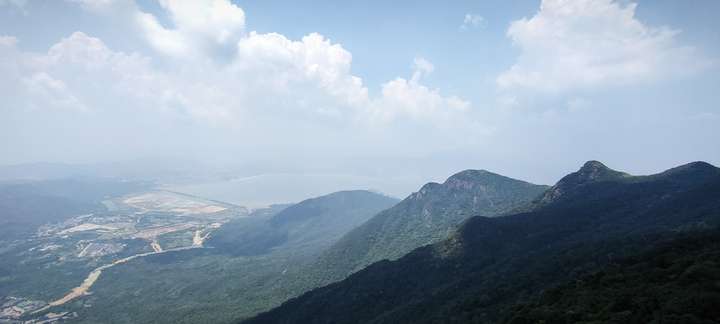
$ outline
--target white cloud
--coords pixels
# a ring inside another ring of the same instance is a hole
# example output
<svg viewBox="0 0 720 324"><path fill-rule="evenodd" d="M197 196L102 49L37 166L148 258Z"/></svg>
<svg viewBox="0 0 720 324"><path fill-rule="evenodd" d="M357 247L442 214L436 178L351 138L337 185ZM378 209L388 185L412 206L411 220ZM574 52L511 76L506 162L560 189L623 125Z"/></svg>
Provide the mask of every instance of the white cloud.
<svg viewBox="0 0 720 324"><path fill-rule="evenodd" d="M413 74L411 80L415 83L419 82L422 77L429 74L433 72L435 68L433 64L427 60L421 57L415 57L413 64Z"/></svg>
<svg viewBox="0 0 720 324"><path fill-rule="evenodd" d="M15 59L22 60L23 64L9 64L7 69L18 65L22 70L15 73L17 80L10 82L25 85L25 107L46 107L50 109L95 110L129 109L136 111L161 111L182 113L206 122L231 124L252 122L264 118L298 118L309 120L329 116L343 123L386 123L405 119L440 124L468 109L470 103L455 96L443 96L438 89L432 89L422 84L423 78L434 70L434 65L425 59L417 57L413 63L413 72L409 79L397 78L382 85L380 97L371 98L361 79L351 74L352 55L343 48L318 34L310 34L297 41L292 41L279 34L260 34L252 32L238 42L236 55L229 64L218 65L200 61L181 70L160 70L154 67L150 58L139 55L112 51L101 40L77 31L54 45L44 54L23 53L16 49L16 39L9 37L0 38L0 42L13 51Z"/></svg>
<svg viewBox="0 0 720 324"><path fill-rule="evenodd" d="M71 93L63 81L55 79L46 73L42 72L38 72L29 77L21 79L29 95L35 99L30 103L32 109L52 108L56 108L74 110L87 110L87 107ZM37 103L41 103L43 107L38 107Z"/></svg>
<svg viewBox="0 0 720 324"><path fill-rule="evenodd" d="M313 33L303 37L301 41L293 41L277 33L263 34L252 32L246 37L240 40L237 45L237 55L233 64L233 68L244 74L253 76L252 81L247 80L257 87L274 89L281 93L294 93L298 89L305 89L309 86L339 100L337 104L341 106L366 104L368 97L368 91L363 85L360 78L350 74L352 55L339 44L335 44L321 35Z"/></svg>
<svg viewBox="0 0 720 324"><path fill-rule="evenodd" d="M183 7L198 4L164 1L162 5L173 23L173 27L162 26L156 16L142 12L132 4L124 3L121 9L129 31L137 30L153 49L148 53L114 51L100 39L78 31L40 53L20 50L14 37L0 37L0 97L7 98L0 107L8 118L0 121L5 133L18 139L22 132L27 137L17 143L37 143L38 152L47 152L40 147L53 146L66 147L69 142L89 145L83 152L117 157L128 153L164 151L235 154L249 150L284 151L313 150L316 155L349 148L397 153L399 149L424 153L433 148L448 148L448 142L459 143L474 138L466 135L479 129L466 124L470 103L458 97L445 95L439 90L424 85L425 77L436 68L424 58L415 58L410 76L396 78L383 84L378 95L371 96L360 77L352 73L352 54L341 45L317 33L311 33L296 41L278 33L245 32L244 15L240 7L227 17L225 11L215 14L210 4L207 8ZM117 10L87 8L89 14L108 15ZM194 21L188 13L195 10L203 12L204 20ZM17 144L12 154L33 152ZM211 4L227 10L232 3L220 1ZM217 60L218 51L223 51L224 59ZM84 9L89 1L77 2ZM50 133L56 134L53 138L41 137ZM424 143L418 147L407 142ZM122 147L108 147L108 142Z"/></svg>
<svg viewBox="0 0 720 324"><path fill-rule="evenodd" d="M402 78L397 78L382 85L382 96L373 103L375 119L387 122L401 116L407 116L419 120L430 120L445 125L450 121L457 121L461 114L469 109L470 103L460 98L453 96L447 97L440 94L439 90L429 88L421 84L422 78L434 71L435 67L431 62L421 57L414 58L412 76L409 80Z"/></svg>
<svg viewBox="0 0 720 324"><path fill-rule="evenodd" d="M222 51L234 46L235 42L241 37L245 26L245 14L243 10L226 0L196 1L174 0L160 0L160 5L167 13L175 28L165 28L154 15L140 11L136 12L135 17L150 44L160 52L178 57L197 58L198 51L215 52Z"/></svg>
<svg viewBox="0 0 720 324"><path fill-rule="evenodd" d="M439 123L446 121L465 111L469 108L470 103L460 98L454 96L446 97L441 95L437 89L431 89L413 80L409 81L403 78L397 78L382 85L382 96L376 103L376 112L381 120L386 121L391 120L400 116L408 116L412 118Z"/></svg>
<svg viewBox="0 0 720 324"><path fill-rule="evenodd" d="M653 27L645 25L635 18L636 3L629 3L624 5L612 0L543 0L539 12L529 19L525 18L513 22L506 33L521 51L518 61L508 70L498 76L497 83L502 88L521 88L544 92L561 92L569 90L644 83L693 72L704 67L707 62L692 47L679 45L676 36L679 31L664 27Z"/></svg>
<svg viewBox="0 0 720 324"><path fill-rule="evenodd" d="M226 0L197 1L177 0L161 0L160 3L169 13L178 31L191 35L194 34L208 38L219 44L227 44L233 42L233 37L242 31L245 25L245 15L243 10Z"/></svg>
<svg viewBox="0 0 720 324"><path fill-rule="evenodd" d="M112 109L120 107L163 108L162 102L158 102L159 94L166 90L168 85L166 78L151 68L149 59L136 54L127 54L110 50L101 40L88 36L81 32L77 32L55 44L45 53L22 52L17 47L15 38L0 37L0 51L4 61L11 62L8 66L0 65L0 71L3 75L2 81L15 85L16 88L8 90L15 92L8 96L16 99L15 104L20 108L43 109L61 109L81 111Z"/></svg>
<svg viewBox="0 0 720 324"><path fill-rule="evenodd" d="M243 10L226 1L216 0L210 6L198 7L200 2L195 2L191 5L175 1L162 1L163 8L167 10L175 25L175 30L162 27L154 15L138 12L138 21L151 45L162 53L193 59L195 64L200 66L194 74L184 75L185 79L197 79L203 84L197 86L206 90L198 93L211 93L208 98L229 96L234 97L216 104L203 104L192 98L187 98L189 105L193 111L204 111L210 115L220 115L223 119L235 115L246 116L276 112L297 116L301 114L331 116L352 120L390 121L400 118L431 118L432 112L444 114L448 111L461 111L460 107L468 107L469 103L455 97L443 97L438 90L432 90L420 84L420 79L434 70L434 65L422 58L415 58L413 66L413 74L409 81L400 77L383 85L382 97L371 98L361 78L351 73L352 55L340 45L316 33L309 34L297 42L277 33L262 34L255 32L245 33ZM235 49L223 65L197 63L205 61L213 61L213 51L198 52L193 49L206 48L208 39L215 45ZM410 90L425 98L413 103L397 99ZM212 8L222 8L231 14L215 15ZM205 82L208 75L213 77L211 82ZM187 97L196 96L184 91ZM209 108L216 112L208 113Z"/></svg>
<svg viewBox="0 0 720 324"><path fill-rule="evenodd" d="M24 57L17 47L18 40L14 37L10 36L0 36L0 95L3 99L3 103L0 106L0 112L5 113L20 106L27 107L27 105L23 102L27 96L23 94L22 78L30 76L32 74L27 72L22 66L26 65L29 58Z"/></svg>
<svg viewBox="0 0 720 324"><path fill-rule="evenodd" d="M190 57L191 54L196 55L192 46L183 34L177 31L165 29L153 15L147 13L137 12L136 19L139 25L144 30L144 35L148 41L155 49L164 54L179 57Z"/></svg>
<svg viewBox="0 0 720 324"><path fill-rule="evenodd" d="M481 27L485 22L485 18L481 16L476 14L468 13L464 16L463 22L460 27L461 28L459 29L464 31L469 29Z"/></svg>
<svg viewBox="0 0 720 324"><path fill-rule="evenodd" d="M382 97L371 98L361 78L351 73L352 54L339 45L316 33L309 34L297 42L277 33L245 32L245 17L242 9L225 0L216 0L211 3L162 0L161 4L174 24L173 29L162 26L155 15L136 10L135 20L150 45L161 53L193 62L179 77L182 84L193 84L194 90L186 89L182 91L188 109L198 115L223 119L234 116L244 118L254 115L278 112L285 114L318 114L351 120L391 121L398 118L431 118L431 112L445 113L443 107L450 111L459 111L470 104L456 97L443 97L438 90L432 90L420 84L420 79L434 70L434 65L422 58L416 58L413 63L413 73L409 81L400 77L383 85ZM406 100L397 100L401 92L413 91L427 97L411 104ZM221 64L212 64L219 49L227 54Z"/></svg>

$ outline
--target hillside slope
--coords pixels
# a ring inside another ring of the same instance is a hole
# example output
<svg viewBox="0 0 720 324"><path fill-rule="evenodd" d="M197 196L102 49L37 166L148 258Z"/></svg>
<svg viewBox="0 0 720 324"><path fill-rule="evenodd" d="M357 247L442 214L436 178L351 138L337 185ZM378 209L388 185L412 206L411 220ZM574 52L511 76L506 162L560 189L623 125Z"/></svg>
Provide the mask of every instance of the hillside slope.
<svg viewBox="0 0 720 324"><path fill-rule="evenodd" d="M636 254L678 233L717 227L720 223L720 170L706 163L696 162L655 175L642 177L580 177L591 172L588 168L606 168L591 162L564 180L575 179L580 181L561 181L551 190L563 187L562 193L526 212L500 218L472 217L449 239L434 245L417 249L399 260L378 262L342 281L309 292L251 320L247 323L425 323L436 322L479 323L498 322L517 303L531 300L542 290L563 282L579 274L595 270L617 257ZM604 174L617 174L609 170L599 170Z"/></svg>
<svg viewBox="0 0 720 324"><path fill-rule="evenodd" d="M310 276L308 280L319 286L342 279L348 275L380 260L387 259L396 259L421 246L434 243L447 238L460 224L471 216L480 215L491 217L500 215L524 205L540 195L547 187L513 179L482 170L466 170L449 177L443 184L429 183L393 207L382 212L344 236L324 253L306 273Z"/></svg>
<svg viewBox="0 0 720 324"><path fill-rule="evenodd" d="M507 317L505 323L512 324L557 323L634 323L685 323L690 324L715 323L720 321L720 254L720 230L706 233L696 233L682 237L673 241L664 243L648 252L614 262L601 270L545 292L537 301L515 307Z"/></svg>
<svg viewBox="0 0 720 324"><path fill-rule="evenodd" d="M396 199L367 191L343 191L303 201L291 206L274 206L267 210L255 211L252 216L231 221L213 233L206 243L209 248L174 252L137 259L127 266L108 269L93 288L93 295L87 298L93 307L76 309L83 323L223 323L247 317L280 304L286 298L273 290L275 282L289 271L306 263L350 229L396 203Z"/></svg>
<svg viewBox="0 0 720 324"><path fill-rule="evenodd" d="M344 234L361 224L380 211L390 207L397 203L397 199L368 191L360 190L337 192L315 198L308 199L288 207L269 218L240 219L227 224L217 231L207 244L230 254L251 256L270 253L274 249L294 249L294 255L306 257L319 252L334 243Z"/></svg>

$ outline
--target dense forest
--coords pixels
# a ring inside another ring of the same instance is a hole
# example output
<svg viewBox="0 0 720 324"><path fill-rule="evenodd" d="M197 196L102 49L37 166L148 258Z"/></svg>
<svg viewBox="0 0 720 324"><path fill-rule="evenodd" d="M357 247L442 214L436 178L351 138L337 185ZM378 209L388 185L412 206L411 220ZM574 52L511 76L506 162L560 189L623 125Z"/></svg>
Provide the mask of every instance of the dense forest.
<svg viewBox="0 0 720 324"><path fill-rule="evenodd" d="M673 241L660 243L658 247L642 254L613 261L601 270L575 279L546 291L535 301L514 307L503 323L512 324L559 323L682 323L693 324L716 323L720 320L720 247L720 230L706 232L684 233Z"/></svg>
<svg viewBox="0 0 720 324"><path fill-rule="evenodd" d="M378 262L340 282L309 292L253 319L248 323L349 323L500 322L519 303L530 302L541 292L602 268L619 259L643 253L663 242L673 239L679 233L692 233L717 227L720 222L720 170L706 163L693 163L650 176L634 177L612 172L594 161L559 181L549 192L557 192L549 199L543 196L530 211L498 218L474 217L468 220L453 237L445 241L418 249L398 260Z"/></svg>

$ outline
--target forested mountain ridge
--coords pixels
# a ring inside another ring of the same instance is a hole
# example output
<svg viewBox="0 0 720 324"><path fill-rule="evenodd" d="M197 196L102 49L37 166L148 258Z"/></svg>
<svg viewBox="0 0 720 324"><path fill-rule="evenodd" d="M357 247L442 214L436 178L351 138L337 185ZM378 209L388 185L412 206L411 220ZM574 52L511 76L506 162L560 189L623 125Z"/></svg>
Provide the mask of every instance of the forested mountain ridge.
<svg viewBox="0 0 720 324"><path fill-rule="evenodd" d="M210 239L209 244L235 255L260 255L268 253L273 249L291 246L298 251L303 251L303 255L316 253L333 243L342 235L367 220L378 212L396 204L398 200L384 195L362 190L353 190L337 192L315 198L311 198L287 207L268 218L257 218L239 219L225 225Z"/></svg>
<svg viewBox="0 0 720 324"><path fill-rule="evenodd" d="M613 170L598 161L588 161L576 172L569 174L561 179L538 199L534 203L533 207L538 207L552 202L560 198L565 194L571 192L579 187L589 183L607 181L617 181L631 177L629 174Z"/></svg>
<svg viewBox="0 0 720 324"><path fill-rule="evenodd" d="M596 163L587 164L577 172L562 180L555 186L568 189L528 211L500 218L472 217L450 239L417 249L396 261L380 261L342 281L311 291L249 321L249 323L363 323L498 322L510 313L515 304L531 301L543 290L570 280L578 275L595 271L617 258L633 255L646 250L680 233L716 228L720 223L720 170L706 163L696 162L650 176L635 177L605 170ZM572 186L564 186L565 179L580 179ZM588 173L588 167L598 171ZM589 174L610 176L582 176Z"/></svg>
<svg viewBox="0 0 720 324"><path fill-rule="evenodd" d="M547 186L537 185L499 175L485 170L466 170L450 176L444 183L429 183L393 207L383 211L366 222L348 233L321 255L310 270L306 270L304 274L307 280L318 286L339 280L356 271L379 260L388 259L396 259L418 247L445 239L466 219L474 215L498 216L528 203L546 190Z"/></svg>

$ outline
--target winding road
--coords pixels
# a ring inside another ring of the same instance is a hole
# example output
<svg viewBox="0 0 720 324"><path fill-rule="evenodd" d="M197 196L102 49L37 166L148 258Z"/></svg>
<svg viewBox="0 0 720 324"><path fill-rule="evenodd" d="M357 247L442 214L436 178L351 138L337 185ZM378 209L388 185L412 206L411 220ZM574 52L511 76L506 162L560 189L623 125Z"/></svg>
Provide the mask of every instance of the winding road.
<svg viewBox="0 0 720 324"><path fill-rule="evenodd" d="M93 270L79 286L74 288L67 294L63 297L49 303L45 306L31 313L35 314L43 312L53 307L62 305L70 301L86 294L93 285L99 278L103 271L119 264L126 263L136 258L170 252L199 248L203 247L204 240L208 237L210 232L203 236L201 234L202 230L197 230L194 236L192 245L188 246L164 250L154 240L152 246L155 251L151 252L141 253L117 260L111 263L99 267Z"/></svg>

